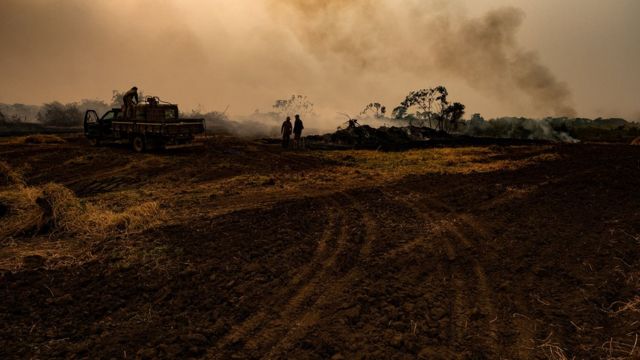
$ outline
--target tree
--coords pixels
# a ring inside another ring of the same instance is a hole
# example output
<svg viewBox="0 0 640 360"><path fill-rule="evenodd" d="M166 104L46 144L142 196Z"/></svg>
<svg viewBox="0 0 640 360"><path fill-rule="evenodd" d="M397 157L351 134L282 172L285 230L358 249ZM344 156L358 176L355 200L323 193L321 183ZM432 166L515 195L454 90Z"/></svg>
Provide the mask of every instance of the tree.
<svg viewBox="0 0 640 360"><path fill-rule="evenodd" d="M125 92L121 92L117 90L112 90L111 107L114 108L118 108L122 107L124 103L123 98Z"/></svg>
<svg viewBox="0 0 640 360"><path fill-rule="evenodd" d="M456 128L459 121L464 114L465 105L459 103L449 104L448 97L448 90L443 86L418 90L410 92L403 102L393 110L393 115L396 119L408 121L411 126L422 126L435 127L440 130L447 131Z"/></svg>
<svg viewBox="0 0 640 360"><path fill-rule="evenodd" d="M40 110L40 106L22 104L18 103L9 105L10 104L6 104L0 103L0 109L5 117L5 121L10 122L21 122L35 119L37 115Z"/></svg>
<svg viewBox="0 0 640 360"><path fill-rule="evenodd" d="M374 114L373 115L377 118L383 118L386 114L386 107L378 102L374 102L367 105L360 114L363 115L368 115L368 114L373 112Z"/></svg>
<svg viewBox="0 0 640 360"><path fill-rule="evenodd" d="M462 118L465 112L465 105L458 102L455 102L445 108L442 112L441 121L444 126L444 131L457 130L458 128L459 122Z"/></svg>
<svg viewBox="0 0 640 360"><path fill-rule="evenodd" d="M40 113L38 114L38 118L43 124L48 125L66 127L73 127L81 125L83 116L76 103L72 103L64 105L59 102L53 102L44 104Z"/></svg>
<svg viewBox="0 0 640 360"><path fill-rule="evenodd" d="M273 106L274 111L281 116L279 117L292 116L298 114L304 117L305 116L313 114L314 104L310 102L306 96L300 95L292 95L291 98L284 100L276 100Z"/></svg>
<svg viewBox="0 0 640 360"><path fill-rule="evenodd" d="M474 123L478 123L481 124L485 122L485 119L478 113L474 113L471 118L470 121L470 122Z"/></svg>
<svg viewBox="0 0 640 360"><path fill-rule="evenodd" d="M105 102L101 100L83 99L77 105L80 112L84 114L85 110L95 110L98 114L102 114L112 109L110 105Z"/></svg>
<svg viewBox="0 0 640 360"><path fill-rule="evenodd" d="M438 116L448 104L447 100L448 92L444 86L440 86L433 88L428 88L410 92L403 102L394 111L394 116L398 119L407 119L412 127L415 121L419 127L427 125L432 128L435 122L440 129L441 127ZM414 110L414 118L407 118L411 111Z"/></svg>

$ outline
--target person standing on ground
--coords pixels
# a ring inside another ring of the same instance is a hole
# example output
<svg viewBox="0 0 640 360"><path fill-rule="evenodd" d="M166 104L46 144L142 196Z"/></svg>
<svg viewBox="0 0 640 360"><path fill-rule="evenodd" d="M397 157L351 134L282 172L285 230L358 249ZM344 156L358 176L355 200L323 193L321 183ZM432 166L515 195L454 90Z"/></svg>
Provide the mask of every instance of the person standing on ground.
<svg viewBox="0 0 640 360"><path fill-rule="evenodd" d="M282 143L283 148L287 149L289 147L290 137L292 132L292 128L291 117L290 119L289 115L283 123L281 129L281 133L283 138Z"/></svg>
<svg viewBox="0 0 640 360"><path fill-rule="evenodd" d="M301 135L304 128L304 126L302 120L300 119L300 115L296 114L298 115L295 115L295 121L293 129L294 137L294 147L296 148L300 148L301 146Z"/></svg>
<svg viewBox="0 0 640 360"><path fill-rule="evenodd" d="M123 95L124 108L124 112L125 118L130 118L134 116L135 105L139 102L138 96L137 87L134 86L128 91Z"/></svg>

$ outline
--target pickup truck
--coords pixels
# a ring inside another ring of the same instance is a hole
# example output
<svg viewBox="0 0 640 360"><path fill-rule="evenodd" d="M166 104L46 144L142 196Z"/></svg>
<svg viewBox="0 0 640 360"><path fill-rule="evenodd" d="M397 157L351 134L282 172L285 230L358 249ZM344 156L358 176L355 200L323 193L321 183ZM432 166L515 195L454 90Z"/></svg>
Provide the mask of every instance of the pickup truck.
<svg viewBox="0 0 640 360"><path fill-rule="evenodd" d="M205 133L205 124L204 119L189 119L179 118L178 105L165 103L161 104L157 98L147 98L146 101L137 104L127 117L124 111L116 108L108 111L100 118L95 110L87 110L84 117L84 133L93 146L97 146L105 142L128 142L136 152L143 152L148 149L157 148L169 149L194 146L193 141L196 135Z"/></svg>

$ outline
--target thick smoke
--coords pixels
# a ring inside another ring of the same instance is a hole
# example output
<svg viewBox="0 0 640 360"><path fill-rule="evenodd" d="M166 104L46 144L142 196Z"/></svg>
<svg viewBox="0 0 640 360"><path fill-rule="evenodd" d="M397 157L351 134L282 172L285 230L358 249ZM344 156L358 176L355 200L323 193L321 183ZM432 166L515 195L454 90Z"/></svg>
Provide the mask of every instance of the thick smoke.
<svg viewBox="0 0 640 360"><path fill-rule="evenodd" d="M512 93L525 95L535 109L547 109L548 113L559 116L575 116L576 112L571 105L571 94L567 86L556 79L553 73L540 62L536 53L519 49L515 35L524 18L524 13L514 8L504 8L490 12L480 19L463 20L458 26L452 24L455 19L440 20L442 24L440 38L444 40L434 45L434 53L438 66L462 77L472 86L484 92L496 95L506 101L510 101Z"/></svg>
<svg viewBox="0 0 640 360"><path fill-rule="evenodd" d="M204 69L208 64L202 43L171 3L145 0L135 2L62 0L45 1L27 0L1 0L0 5L0 42L2 49L0 60L0 74L3 83L0 89L0 102L15 99L27 102L15 94L30 94L30 98L46 102L57 100L65 102L94 96L97 88L109 90L100 92L109 97L113 89L126 90L135 84L143 88L153 88L155 94L173 86L183 87L185 82L195 83L199 74L190 69Z"/></svg>
<svg viewBox="0 0 640 360"><path fill-rule="evenodd" d="M252 114L257 109L268 113L274 101L295 94L307 95L315 104L319 119L306 119L310 128L331 130L344 121L336 112L355 114L372 100L381 101L391 110L412 90L441 84L449 87L451 100L466 104L469 113L478 112L491 117L511 114L532 117L573 114L568 88L553 75L537 56L517 42L528 35L517 36L524 18L521 11L511 8L500 8L485 14L486 5L459 0L161 0L0 0L0 102L39 105L57 100L66 103L87 99L110 100L112 90L126 90L134 84L148 93L179 104L185 113L201 105L207 112L229 108L229 114ZM632 115L633 95L637 87L633 70L635 49L628 49L630 55L610 66L590 56L566 75L576 87L576 99L584 116ZM586 44L599 44L607 42L586 39L568 44L566 54L558 55L557 46L547 46L544 54L560 69L581 56ZM527 23L536 33L530 41L538 41L547 31L535 11ZM528 7L539 10L552 9L551 0ZM591 4L575 9L579 13L603 6ZM608 7L632 13L631 5ZM479 15L467 15L464 8L475 9ZM607 26L601 25L603 37L611 33ZM625 50L622 45L611 43L614 49ZM618 23L620 19L609 16L607 21ZM595 75L585 80L589 70ZM601 57L614 57L602 51ZM598 104L615 104L608 108ZM572 39L566 35L557 40Z"/></svg>
<svg viewBox="0 0 640 360"><path fill-rule="evenodd" d="M504 117L487 121L481 118L474 118L464 124L462 128L462 132L467 135L485 137L518 139L539 140L547 140L559 142L575 143L580 141L575 139L565 132L555 130L549 120L538 120L523 118Z"/></svg>
<svg viewBox="0 0 640 360"><path fill-rule="evenodd" d="M571 94L567 86L558 80L550 70L541 63L536 53L522 49L516 41L516 34L524 18L524 13L518 9L507 7L492 11L480 18L469 18L438 2L418 2L404 1L401 5L383 0L271 0L273 4L272 11L278 16L284 13L294 32L307 50L324 61L332 61L337 57L352 66L354 70L365 72L374 71L378 72L402 70L424 78L425 83L429 83L429 78L440 72L445 72L451 76L462 78L469 86L504 103L519 104L524 111L547 115L572 116L576 113L571 104Z"/></svg>

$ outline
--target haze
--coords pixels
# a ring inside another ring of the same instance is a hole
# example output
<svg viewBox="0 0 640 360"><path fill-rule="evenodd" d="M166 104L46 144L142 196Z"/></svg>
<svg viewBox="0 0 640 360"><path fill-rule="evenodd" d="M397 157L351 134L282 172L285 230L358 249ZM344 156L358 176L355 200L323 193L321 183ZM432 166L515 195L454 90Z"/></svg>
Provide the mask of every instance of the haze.
<svg viewBox="0 0 640 360"><path fill-rule="evenodd" d="M268 111L275 100L295 94L308 95L321 113L358 112L370 101L380 101L392 108L411 90L442 84L448 87L452 100L466 103L468 113L478 112L487 117L512 115L540 117L544 116L623 117L632 120L640 120L640 79L639 2L635 0L536 0L423 1L419 0L220 0L114 1L0 0L0 102L38 104L55 100L66 102L87 98L110 99L112 89L125 90L135 84L145 92L180 104L183 109L222 110L228 106L233 114L246 114L258 109Z"/></svg>

